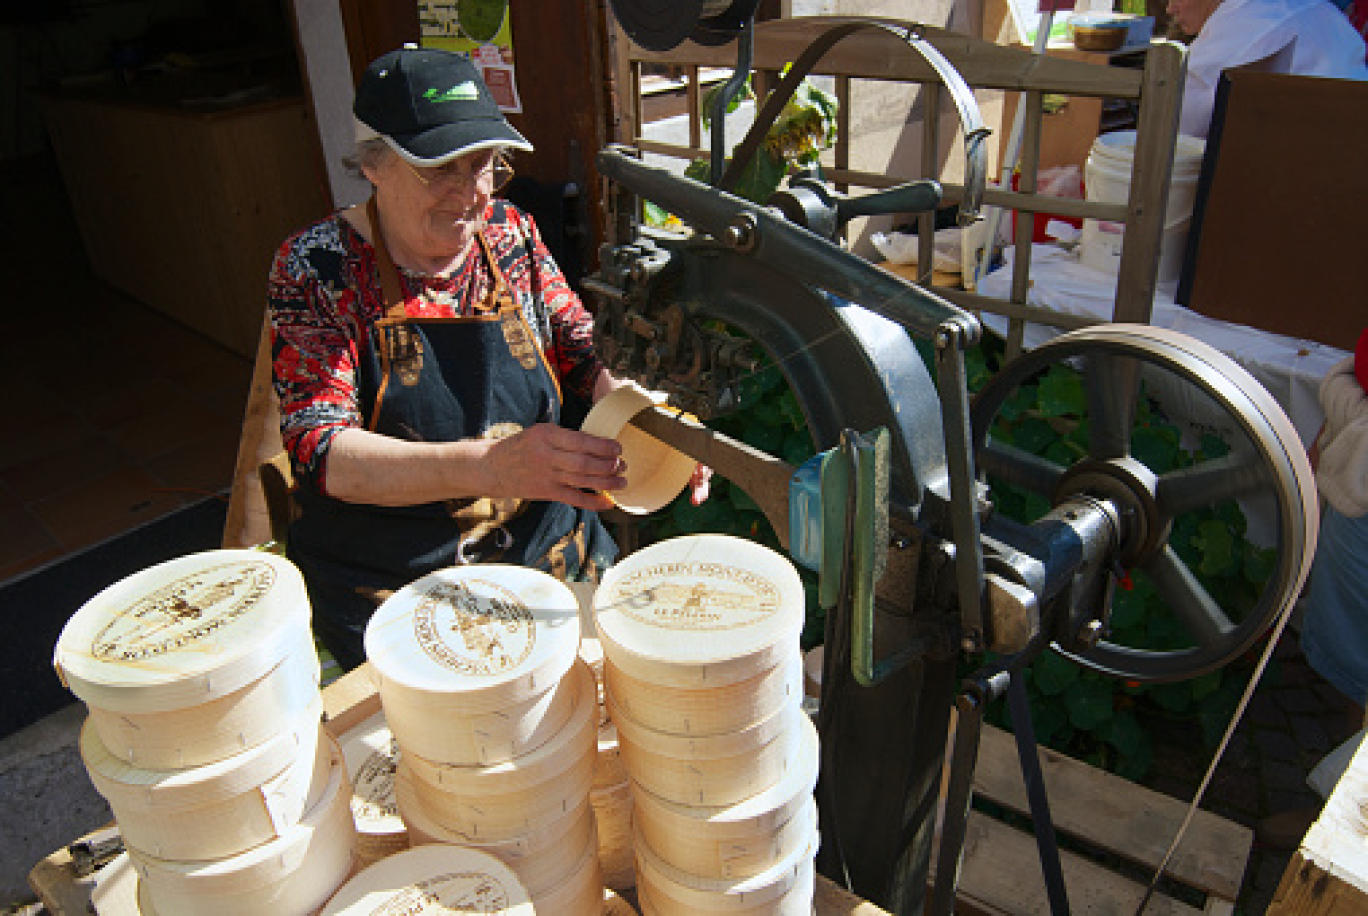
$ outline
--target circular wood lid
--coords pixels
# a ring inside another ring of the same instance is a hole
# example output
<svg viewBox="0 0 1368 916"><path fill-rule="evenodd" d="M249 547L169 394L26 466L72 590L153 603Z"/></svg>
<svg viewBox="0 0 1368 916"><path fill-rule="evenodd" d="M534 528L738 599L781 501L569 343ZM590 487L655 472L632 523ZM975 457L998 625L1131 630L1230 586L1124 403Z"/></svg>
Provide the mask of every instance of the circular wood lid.
<svg viewBox="0 0 1368 916"><path fill-rule="evenodd" d="M325 884L328 892L338 886L351 864L355 835L350 811L348 785L341 749L327 736L332 763L329 781L319 801L293 826L279 837L236 856L208 862L162 860L131 850L134 865L141 879L152 885L151 894L160 907L163 892L186 898L226 898L283 884L291 901L326 899L318 893ZM308 912L319 904L291 905L282 900L279 911L294 910Z"/></svg>
<svg viewBox="0 0 1368 916"><path fill-rule="evenodd" d="M387 724L382 710L340 736L339 740L352 790L351 809L359 832L367 834L402 834L407 830L397 810L395 795L395 774L399 757L399 749Z"/></svg>
<svg viewBox="0 0 1368 916"><path fill-rule="evenodd" d="M595 619L606 657L627 675L662 685L698 689L745 680L770 668L782 657L797 653L805 614L804 591L797 571L785 557L755 542L724 535L694 535L658 542L630 555L607 572L595 596Z"/></svg>
<svg viewBox="0 0 1368 916"><path fill-rule="evenodd" d="M631 418L647 409L666 402L666 394L648 391L633 382L610 391L594 405L580 427L583 432L617 440L621 446L627 484L624 488L606 493L619 508L631 514L649 514L669 504L688 484L697 463L693 458L630 424Z"/></svg>
<svg viewBox="0 0 1368 916"><path fill-rule="evenodd" d="M83 725L79 737L79 752L95 787L115 807L132 806L140 810L165 812L191 810L213 804L256 790L290 766L300 766L309 770L316 755L328 755L327 744L320 738L322 707L321 698L317 698L294 730L274 736L264 743L214 763L185 769L155 770L137 767L115 756L106 748L89 717Z"/></svg>
<svg viewBox="0 0 1368 916"><path fill-rule="evenodd" d="M598 717L593 675L586 662L576 660L568 676L576 680L575 704L567 723L543 745L515 759L488 766L440 764L410 754L405 756L404 763L425 783L463 796L482 796L527 793L533 796L545 791L547 784L556 782L579 761L589 760L591 767L596 749Z"/></svg>
<svg viewBox="0 0 1368 916"><path fill-rule="evenodd" d="M634 804L648 811L644 814L669 825L672 830L693 835L706 834L710 839L749 838L769 832L788 821L811 801L817 780L820 756L817 730L807 715L802 715L797 729L797 740L792 756L793 765L786 768L781 779L769 788L736 804L723 806L686 805L661 798L639 785L635 787Z"/></svg>
<svg viewBox="0 0 1368 916"><path fill-rule="evenodd" d="M465 847L438 844L419 846L374 863L347 881L324 907L321 916L376 916L401 913L407 916L436 916L453 913L515 914L529 916L535 912L526 890L510 868L488 853Z"/></svg>
<svg viewBox="0 0 1368 916"><path fill-rule="evenodd" d="M219 550L189 555L154 566L121 580L95 595L68 620L56 645L54 664L65 685L87 704L112 711L136 713L180 709L230 694L264 675L289 654L310 628L310 610L301 574L293 564L268 552L249 550Z"/></svg>
<svg viewBox="0 0 1368 916"><path fill-rule="evenodd" d="M365 651L375 670L382 696L389 684L426 696L434 706L458 706L472 712L490 710L539 696L564 675L577 655L580 635L579 605L572 590L549 574L519 566L492 564L443 569L423 577L390 596L373 615L365 631Z"/></svg>

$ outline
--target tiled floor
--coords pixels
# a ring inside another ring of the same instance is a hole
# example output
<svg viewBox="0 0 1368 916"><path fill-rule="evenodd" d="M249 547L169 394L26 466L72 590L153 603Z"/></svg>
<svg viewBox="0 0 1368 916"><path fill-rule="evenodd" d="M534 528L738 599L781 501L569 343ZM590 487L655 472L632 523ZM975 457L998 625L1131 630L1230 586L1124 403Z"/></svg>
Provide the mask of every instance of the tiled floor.
<svg viewBox="0 0 1368 916"><path fill-rule="evenodd" d="M92 275L54 161L42 158L0 168L0 305L4 316L0 339L0 364L6 395L6 429L0 443L0 583L209 496L227 499L251 374L251 362L107 286Z"/></svg>

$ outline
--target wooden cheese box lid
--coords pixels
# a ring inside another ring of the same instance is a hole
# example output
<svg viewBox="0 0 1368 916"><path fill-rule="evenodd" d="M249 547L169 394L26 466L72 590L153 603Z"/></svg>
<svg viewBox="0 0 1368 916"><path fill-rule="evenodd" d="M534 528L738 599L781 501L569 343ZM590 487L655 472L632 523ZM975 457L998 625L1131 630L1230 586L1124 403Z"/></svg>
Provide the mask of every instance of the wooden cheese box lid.
<svg viewBox="0 0 1368 916"><path fill-rule="evenodd" d="M666 394L648 391L633 382L612 390L595 404L583 421L580 430L594 435L617 440L621 446L627 486L606 493L621 510L632 514L649 514L669 504L688 484L697 463L693 458L630 424L630 420L639 413L666 401Z"/></svg>
<svg viewBox="0 0 1368 916"><path fill-rule="evenodd" d="M301 574L293 564L268 552L248 550L216 550L185 556L143 570L109 586L88 601L67 622L58 640L53 663L67 688L90 706L119 712L144 713L192 707L235 692L272 670L310 631L310 610Z"/></svg>
<svg viewBox="0 0 1368 916"><path fill-rule="evenodd" d="M643 913L663 913L708 916L719 913L736 914L778 914L782 916L811 916L815 886L814 856L818 845L818 834L814 829L806 842L796 846L778 862L759 874L739 880L706 878L685 872L656 855L638 835L636 844L637 886Z"/></svg>
<svg viewBox="0 0 1368 916"><path fill-rule="evenodd" d="M487 853L466 847L439 845L425 845L402 852L370 865L345 883L323 909L323 916L380 916L403 913L407 916L436 916L453 913L480 913L531 916L535 912L528 894L511 869Z"/></svg>
<svg viewBox="0 0 1368 916"><path fill-rule="evenodd" d="M706 689L665 687L633 677L620 670L610 659L604 663L604 684L613 704L635 722L655 731L679 735L709 736L744 730L772 716L785 706L802 702L802 657L796 652L771 668L745 680Z"/></svg>
<svg viewBox="0 0 1368 916"><path fill-rule="evenodd" d="M159 859L203 860L233 856L283 835L319 800L331 777L331 754L320 724L321 699L294 729L253 748L213 764L179 770L148 770L132 766L109 753L88 720L80 733L79 750L95 789L109 802L126 843Z"/></svg>
<svg viewBox="0 0 1368 916"><path fill-rule="evenodd" d="M414 845L445 844L471 846L493 855L512 869L533 898L548 892L567 879L573 867L580 861L587 846L597 846L595 813L587 798L579 805L527 833L501 840L478 842L448 831L432 820L406 794L404 807ZM407 782L399 790L402 794L411 791Z"/></svg>
<svg viewBox="0 0 1368 916"><path fill-rule="evenodd" d="M465 766L437 763L406 752L401 757L398 779L412 778L415 799L442 828L475 840L501 839L525 833L528 829L578 805L592 788L596 751L597 720L592 677L586 664L578 660L568 676L577 682L575 705L566 725L546 743L523 756L489 766Z"/></svg>
<svg viewBox="0 0 1368 916"><path fill-rule="evenodd" d="M594 597L596 625L608 661L632 677L670 687L705 689L742 681L762 673L797 652L805 615L804 592L797 570L781 555L753 541L722 535L695 535L660 541L628 556L607 572Z"/></svg>
<svg viewBox="0 0 1368 916"><path fill-rule="evenodd" d="M193 913L197 916L238 916L249 913L311 913L321 907L349 875L353 864L354 832L349 803L351 794L340 749L329 736L332 767L329 781L318 803L280 837L237 856L206 862L193 862L157 859L131 847L129 853L153 907L161 914Z"/></svg>
<svg viewBox="0 0 1368 916"><path fill-rule="evenodd" d="M407 829L398 812L395 794L395 774L400 752L386 721L383 710L348 730L338 739L352 789L351 808L356 828L358 856L368 864L410 846Z"/></svg>
<svg viewBox="0 0 1368 916"><path fill-rule="evenodd" d="M563 677L577 655L580 633L579 607L572 590L549 574L519 566L491 564L443 569L423 577L392 595L373 615L365 632L365 645L385 707L399 701L407 706L431 707L440 714L492 712L539 697Z"/></svg>
<svg viewBox="0 0 1368 916"><path fill-rule="evenodd" d="M720 806L702 806L676 803L659 797L638 785L634 798L641 820L659 824L661 829L682 837L705 837L712 840L733 841L767 836L787 823L807 805L811 804L818 776L820 756L817 729L805 714L796 718L797 739L789 765L785 769L781 779L761 792L735 804ZM664 846L656 846L657 851L674 861Z"/></svg>

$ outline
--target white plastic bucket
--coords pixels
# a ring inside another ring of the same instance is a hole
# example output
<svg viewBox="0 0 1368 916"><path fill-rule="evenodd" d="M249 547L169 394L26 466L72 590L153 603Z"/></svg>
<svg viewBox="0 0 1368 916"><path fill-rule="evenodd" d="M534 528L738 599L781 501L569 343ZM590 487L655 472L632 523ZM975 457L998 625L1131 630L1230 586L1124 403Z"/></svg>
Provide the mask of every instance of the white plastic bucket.
<svg viewBox="0 0 1368 916"><path fill-rule="evenodd" d="M1204 140L1179 134L1176 145L1161 242L1157 279L1158 283L1176 283L1180 274L1204 151ZM1085 194L1089 201L1126 204L1129 199L1136 140L1136 131L1116 131L1100 135L1093 145L1085 165ZM1083 222L1079 251L1082 263L1100 271L1115 274L1119 266L1125 230L1125 224L1106 220L1088 219Z"/></svg>

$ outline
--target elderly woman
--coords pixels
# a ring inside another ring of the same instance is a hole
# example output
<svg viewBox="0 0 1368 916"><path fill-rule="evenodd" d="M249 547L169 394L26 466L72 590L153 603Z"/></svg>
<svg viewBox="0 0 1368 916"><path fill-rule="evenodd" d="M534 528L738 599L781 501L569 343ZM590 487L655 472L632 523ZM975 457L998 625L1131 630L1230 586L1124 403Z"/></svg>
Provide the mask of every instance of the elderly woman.
<svg viewBox="0 0 1368 916"><path fill-rule="evenodd" d="M1267 60L1270 70L1301 75L1368 80L1364 42L1343 12L1327 0L1168 0L1167 11L1183 33L1195 37L1190 44L1180 123L1181 133L1203 138L1207 137L1221 70Z"/></svg>
<svg viewBox="0 0 1368 916"><path fill-rule="evenodd" d="M584 407L617 385L592 352L592 321L547 251L531 218L493 195L511 175L507 153L532 148L504 119L472 63L457 54L409 46L378 58L363 75L354 102L359 135L354 163L375 187L368 203L336 213L286 240L276 256L269 280L274 379L281 406L282 436L293 463L301 516L291 528L287 551L306 576L317 634L345 669L362 662L364 627L375 607L393 590L437 568L468 562L516 563L546 570L562 578L592 578L616 556L616 546L595 513L612 505L607 493L625 484L619 444L558 425L574 402ZM695 498L704 493L706 470L696 474Z"/></svg>

